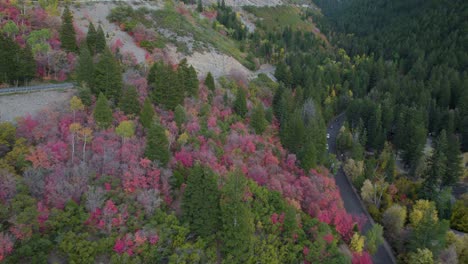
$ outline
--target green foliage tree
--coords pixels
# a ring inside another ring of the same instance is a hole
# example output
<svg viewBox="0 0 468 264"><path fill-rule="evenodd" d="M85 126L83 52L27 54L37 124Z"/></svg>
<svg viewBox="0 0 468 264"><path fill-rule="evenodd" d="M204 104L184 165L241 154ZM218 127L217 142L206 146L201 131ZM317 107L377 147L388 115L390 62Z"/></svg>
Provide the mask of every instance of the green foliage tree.
<svg viewBox="0 0 468 264"><path fill-rule="evenodd" d="M446 169L447 159L446 155L447 151L447 139L445 131L442 131L436 141L434 151L428 162L428 170L426 173L426 178L423 185L424 197L432 200L436 200L440 191L441 191L442 178L446 173Z"/></svg>
<svg viewBox="0 0 468 264"><path fill-rule="evenodd" d="M84 83L92 88L94 84L94 65L92 56L88 48L83 46L80 50L80 54L78 60L78 64L76 70L76 78L78 83L80 84Z"/></svg>
<svg viewBox="0 0 468 264"><path fill-rule="evenodd" d="M70 231L65 233L59 244L60 251L64 253L67 257L69 263L74 264L86 262L87 263L91 263L95 261L97 243L89 239L89 233L83 233L77 234Z"/></svg>
<svg viewBox="0 0 468 264"><path fill-rule="evenodd" d="M210 169L197 164L191 169L187 179L187 185L185 189L182 201L183 218L189 223L192 231L196 234L202 237L208 237L215 234L220 228L220 209L219 205L220 193L217 182L217 176Z"/></svg>
<svg viewBox="0 0 468 264"><path fill-rule="evenodd" d="M203 6L201 0L198 0L197 3L197 10L199 13L203 12Z"/></svg>
<svg viewBox="0 0 468 264"><path fill-rule="evenodd" d="M208 73L205 79L205 82L204 82L206 86L207 86L210 91L214 91L215 89L215 82L213 77L211 73L212 72L208 72Z"/></svg>
<svg viewBox="0 0 468 264"><path fill-rule="evenodd" d="M75 30L73 26L73 16L67 5L64 10L63 14L62 15L62 24L60 32L60 37L62 48L66 50L72 52L77 52L76 35Z"/></svg>
<svg viewBox="0 0 468 264"><path fill-rule="evenodd" d="M124 143L125 139L133 137L135 133L135 126L133 122L134 121L126 120L121 122L120 123L115 130L116 132L116 134L122 137L122 140Z"/></svg>
<svg viewBox="0 0 468 264"><path fill-rule="evenodd" d="M142 109L140 113L140 121L143 126L143 127L147 128L147 129L151 127L155 114L155 112L153 106L149 97L147 97L144 102Z"/></svg>
<svg viewBox="0 0 468 264"><path fill-rule="evenodd" d="M93 23L91 22L90 21L88 28L86 39L87 46L89 50L92 55L96 53L96 46L97 36L97 32Z"/></svg>
<svg viewBox="0 0 468 264"><path fill-rule="evenodd" d="M174 115L174 119L179 129L179 131L184 123L185 123L186 119L186 113L184 107L180 105L179 105L175 108Z"/></svg>
<svg viewBox="0 0 468 264"><path fill-rule="evenodd" d="M18 84L22 84L29 81L34 78L36 69L36 64L31 50L29 44L24 48L22 48L15 42L11 39L2 35L0 37L0 57L2 58L0 61L0 83Z"/></svg>
<svg viewBox="0 0 468 264"><path fill-rule="evenodd" d="M384 240L383 235L383 228L382 226L378 224L374 224L370 230L366 233L366 240L365 238L366 248L370 254L374 255L377 251L378 247L382 244Z"/></svg>
<svg viewBox="0 0 468 264"><path fill-rule="evenodd" d="M461 198L462 199L457 200L454 205L450 221L451 227L457 230L464 232L468 232L468 194L464 194Z"/></svg>
<svg viewBox="0 0 468 264"><path fill-rule="evenodd" d="M99 25L96 35L96 42L95 47L96 53L101 53L105 52L107 48L106 43L106 39L105 34L101 25Z"/></svg>
<svg viewBox="0 0 468 264"><path fill-rule="evenodd" d="M169 146L169 142L166 135L164 127L157 123L153 123L149 129L147 135L146 146L144 156L153 161L158 161L163 167L167 164L170 158Z"/></svg>
<svg viewBox="0 0 468 264"><path fill-rule="evenodd" d="M96 122L100 128L108 128L112 123L113 119L112 110L109 105L109 103L106 97L103 93L100 93L96 102L96 104L93 115Z"/></svg>
<svg viewBox="0 0 468 264"><path fill-rule="evenodd" d="M247 262L251 256L254 230L253 217L248 204L243 199L246 186L246 179L239 171L228 175L227 181L222 190L222 195L220 200L222 225L221 238L223 244L222 251L224 254L226 259L236 262Z"/></svg>
<svg viewBox="0 0 468 264"><path fill-rule="evenodd" d="M434 262L433 255L431 251L429 249L425 248L421 249L422 248L418 248L415 252L412 252L408 254L408 263L423 264L433 264Z"/></svg>
<svg viewBox="0 0 468 264"><path fill-rule="evenodd" d="M394 204L386 210L383 214L382 218L382 222L388 236L394 241L396 241L401 238L401 233L403 230L406 220L407 214L406 207L401 206L397 204Z"/></svg>
<svg viewBox="0 0 468 264"><path fill-rule="evenodd" d="M445 155L447 158L446 170L444 175L442 175L442 180L441 185L444 187L449 187L454 185L459 180L463 173L462 160L461 147L457 137L454 134L448 135L448 142L446 151Z"/></svg>
<svg viewBox="0 0 468 264"><path fill-rule="evenodd" d="M246 92L244 89L240 88L239 88L237 92L237 95L233 105L234 110L240 117L244 118L248 111L247 107L246 96Z"/></svg>
<svg viewBox="0 0 468 264"><path fill-rule="evenodd" d="M125 114L130 115L135 115L139 114L141 110L140 103L138 100L138 93L135 87L129 87L123 91L122 96L119 102L119 106L120 108Z"/></svg>
<svg viewBox="0 0 468 264"><path fill-rule="evenodd" d="M148 77L148 81L151 87L151 97L154 102L168 109L173 110L177 105L182 104L185 93L184 90L184 81L180 77L184 75L178 73L178 71L174 71L170 65L166 65L162 62L158 62L153 64Z"/></svg>
<svg viewBox="0 0 468 264"><path fill-rule="evenodd" d="M418 200L414 206L412 211L409 217L411 225L413 229L409 241L409 249L413 251L419 249L427 248L436 256L444 248L446 243L445 240L449 225L448 221L444 220L440 222L437 216L437 211L435 208L435 204L426 200Z"/></svg>
<svg viewBox="0 0 468 264"><path fill-rule="evenodd" d="M99 62L96 65L94 72L94 87L91 87L94 94L102 93L111 100L115 101L119 100L122 92L123 83L122 79L122 75L120 67L118 63L115 59L110 50L106 49L102 55Z"/></svg>
<svg viewBox="0 0 468 264"><path fill-rule="evenodd" d="M265 131L267 124L267 120L265 119L265 115L264 108L262 103L259 103L254 109L252 113L251 120L250 122L252 127L254 128L256 134L261 134Z"/></svg>
<svg viewBox="0 0 468 264"><path fill-rule="evenodd" d="M87 107L91 106L92 102L92 94L90 89L88 85L84 84L83 84L79 87L78 88L78 97L80 98L84 105L89 106Z"/></svg>

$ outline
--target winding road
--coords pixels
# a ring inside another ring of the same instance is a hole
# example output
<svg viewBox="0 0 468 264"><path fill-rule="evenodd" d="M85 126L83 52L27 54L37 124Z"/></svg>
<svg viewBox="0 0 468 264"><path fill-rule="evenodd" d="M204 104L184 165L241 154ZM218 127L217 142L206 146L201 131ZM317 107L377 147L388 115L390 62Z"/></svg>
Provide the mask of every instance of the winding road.
<svg viewBox="0 0 468 264"><path fill-rule="evenodd" d="M364 207L364 206L345 174L342 167L341 167L335 176L336 184L338 185L342 198L344 202L344 206L347 212L354 215L362 215L366 217L367 221L362 231L365 234L372 226L374 222ZM328 140L329 152L336 154L336 139L340 128L345 120L345 114L340 114L330 123L327 129L327 132L330 136ZM378 248L378 250L374 256L373 254L373 262L377 264L388 264L397 263L389 245L386 241Z"/></svg>

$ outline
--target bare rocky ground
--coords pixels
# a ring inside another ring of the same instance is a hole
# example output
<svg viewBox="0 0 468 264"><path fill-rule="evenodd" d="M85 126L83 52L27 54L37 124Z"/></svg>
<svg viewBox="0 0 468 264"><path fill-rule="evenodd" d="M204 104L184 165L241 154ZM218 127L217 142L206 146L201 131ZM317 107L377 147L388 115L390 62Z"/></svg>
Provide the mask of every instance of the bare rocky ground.
<svg viewBox="0 0 468 264"><path fill-rule="evenodd" d="M90 19L96 26L101 25L104 31L109 34L108 43L113 43L116 39L120 39L123 43L122 52L130 52L134 54L138 63L145 63L145 57L146 51L135 44L132 37L115 25L109 22L106 18L112 8L116 6L114 3L91 3L87 4L83 4L78 8L73 9L75 21L80 28L86 33ZM209 71L213 74L215 78L225 75L239 74L247 78L251 78L256 75L232 57L219 52L212 48L203 53L195 52L191 55L187 56L181 53L177 52L174 46L169 44L165 50L170 55L171 59L175 62L179 61L184 58L187 58L189 64L193 65L200 77L204 77ZM157 9L162 7L160 5L151 4L151 9ZM141 5L133 6L136 8L143 6Z"/></svg>
<svg viewBox="0 0 468 264"><path fill-rule="evenodd" d="M74 90L47 90L49 91L44 91L29 93L25 93L9 95L4 95L0 96L0 122L5 121L13 121L17 118L29 114L33 115L41 110L47 108L51 109L67 107L68 102L75 92Z"/></svg>

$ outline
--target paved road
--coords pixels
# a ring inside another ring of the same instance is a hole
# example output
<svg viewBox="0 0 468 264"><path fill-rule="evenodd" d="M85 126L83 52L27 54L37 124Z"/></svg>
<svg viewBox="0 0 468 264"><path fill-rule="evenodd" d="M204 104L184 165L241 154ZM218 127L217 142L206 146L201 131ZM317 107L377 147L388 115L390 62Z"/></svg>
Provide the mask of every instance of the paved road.
<svg viewBox="0 0 468 264"><path fill-rule="evenodd" d="M29 92L39 91L43 90L58 89L65 89L74 88L74 84L72 83L62 83L58 84L48 84L32 86L16 87L4 88L0 88L0 94L16 93Z"/></svg>
<svg viewBox="0 0 468 264"><path fill-rule="evenodd" d="M343 200L346 211L354 215L364 215L367 219L366 223L363 229L364 233L368 231L373 225L373 221L368 214L359 198L353 190L350 182L344 173L342 168L340 168L335 176L336 182L340 190L341 196ZM331 137L328 140L329 152L336 153L336 138L339 132L339 130L345 120L345 115L341 114L330 123L327 131ZM376 253L373 257L373 262L377 264L387 264L396 263L396 261L387 242L385 245L381 245Z"/></svg>

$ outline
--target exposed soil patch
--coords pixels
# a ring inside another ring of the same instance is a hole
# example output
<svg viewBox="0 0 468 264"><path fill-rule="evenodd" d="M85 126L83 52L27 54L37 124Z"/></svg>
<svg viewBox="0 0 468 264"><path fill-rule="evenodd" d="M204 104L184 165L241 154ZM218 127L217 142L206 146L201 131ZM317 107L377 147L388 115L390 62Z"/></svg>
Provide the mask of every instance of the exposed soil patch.
<svg viewBox="0 0 468 264"><path fill-rule="evenodd" d="M54 109L55 108L66 108L69 100L75 92L75 90L69 89L67 90L52 90L30 93L26 93L0 96L0 121L14 121L16 117L20 117L29 114L33 115L43 109L48 108Z"/></svg>

